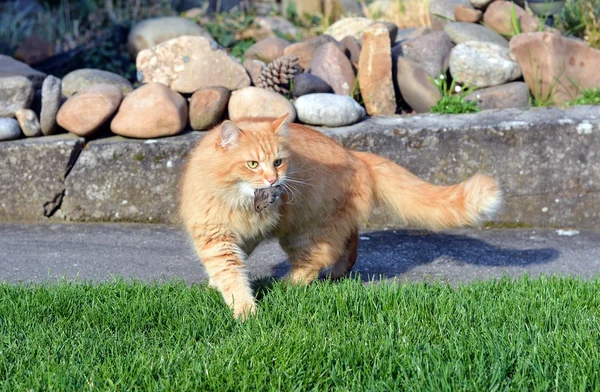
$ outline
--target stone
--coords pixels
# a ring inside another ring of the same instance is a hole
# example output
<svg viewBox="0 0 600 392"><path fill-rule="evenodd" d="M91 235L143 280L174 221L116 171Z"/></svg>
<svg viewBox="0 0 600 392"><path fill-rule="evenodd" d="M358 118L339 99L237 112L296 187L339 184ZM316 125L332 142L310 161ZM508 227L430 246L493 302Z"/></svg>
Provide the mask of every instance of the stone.
<svg viewBox="0 0 600 392"><path fill-rule="evenodd" d="M40 124L38 118L36 114L33 110L29 109L19 109L16 113L16 118L21 129L23 133L26 137L36 137L42 135Z"/></svg>
<svg viewBox="0 0 600 392"><path fill-rule="evenodd" d="M334 43L330 42L323 45L317 49L309 65L308 72L320 78L330 85L336 94L345 95L351 95L354 87L355 79L355 75L350 61L346 56Z"/></svg>
<svg viewBox="0 0 600 392"><path fill-rule="evenodd" d="M0 141L12 140L20 137L21 133L17 120L13 118L0 118Z"/></svg>
<svg viewBox="0 0 600 392"><path fill-rule="evenodd" d="M131 30L127 39L127 47L130 55L134 60L141 50L153 48L155 46L171 39L183 36L201 36L212 42L215 42L212 36L199 25L192 20L186 18L173 16L163 16L144 20L136 24Z"/></svg>
<svg viewBox="0 0 600 392"><path fill-rule="evenodd" d="M362 41L363 35L366 29L375 23L383 23L388 30L390 37L390 41L394 42L398 31L398 27L395 24L391 23L376 22L370 19L363 17L352 17L341 19L334 23L326 29L324 33L331 36L338 41L339 41L348 36L352 36L360 42Z"/></svg>
<svg viewBox="0 0 600 392"><path fill-rule="evenodd" d="M161 83L178 92L185 93L192 93L202 87L221 86L231 90L242 88L250 85L250 77L240 62L225 51L219 48L206 38L197 36L182 36L162 43L150 49L145 49L138 54L136 62L139 80L144 83Z"/></svg>
<svg viewBox="0 0 600 392"><path fill-rule="evenodd" d="M198 141L204 136L205 132L191 132L181 135L154 140L125 139L119 136L95 140L87 143L65 181L66 190L60 211L72 221L113 221L155 223L175 223L179 220L177 212L179 177L186 159Z"/></svg>
<svg viewBox="0 0 600 392"><path fill-rule="evenodd" d="M429 0L429 12L431 24L431 28L434 30L442 30L446 24L450 23L455 21L454 14L456 6L460 5L469 6L469 0Z"/></svg>
<svg viewBox="0 0 600 392"><path fill-rule="evenodd" d="M57 122L61 127L74 134L84 137L90 136L102 126L115 112L124 97L121 91L117 86L97 84L82 90L68 99L60 108L57 115Z"/></svg>
<svg viewBox="0 0 600 392"><path fill-rule="evenodd" d="M62 95L67 98L82 90L94 85L103 84L109 84L117 87L125 94L127 94L133 90L133 86L128 80L121 76L114 73L102 70L85 68L73 71L67 74L62 80Z"/></svg>
<svg viewBox="0 0 600 392"><path fill-rule="evenodd" d="M401 57L397 57L397 69L396 78L398 87L404 101L414 110L419 113L425 113L430 111L431 107L435 105L441 98L441 94L437 87L433 84L427 71L421 65Z"/></svg>
<svg viewBox="0 0 600 392"><path fill-rule="evenodd" d="M345 46L347 55L349 53L349 58L351 62L355 69L359 69L358 68L359 59L361 51L361 45L355 37L351 36L346 36L341 42Z"/></svg>
<svg viewBox="0 0 600 392"><path fill-rule="evenodd" d="M298 97L309 94L320 93L333 93L333 89L324 81L320 78L314 75L306 73L302 73L295 76L293 80L292 87L292 94L294 97Z"/></svg>
<svg viewBox="0 0 600 392"><path fill-rule="evenodd" d="M51 135L57 133L58 129L56 119L58 111L62 102L62 80L52 75L50 75L43 81L41 92L41 101L40 124L43 135Z"/></svg>
<svg viewBox="0 0 600 392"><path fill-rule="evenodd" d="M470 41L491 42L504 47L508 47L508 41L496 32L484 26L478 24L459 22L452 22L444 25L444 30L449 36L453 43L458 44Z"/></svg>
<svg viewBox="0 0 600 392"><path fill-rule="evenodd" d="M473 7L464 5L457 5L455 9L455 21L459 22L476 23L480 21L483 14L481 10L475 9Z"/></svg>
<svg viewBox="0 0 600 392"><path fill-rule="evenodd" d="M46 76L47 75L36 70L32 68L28 65L22 62L16 60L9 56L3 55L0 54L0 78L11 76L23 76L27 78L32 82L34 89L40 88Z"/></svg>
<svg viewBox="0 0 600 392"><path fill-rule="evenodd" d="M600 50L594 49L581 42L546 32L520 34L512 39L510 43L511 53L521 66L524 78L535 98L544 101L550 101L555 104L561 104L576 97L585 89L600 87L600 74L597 69L600 62Z"/></svg>
<svg viewBox="0 0 600 392"><path fill-rule="evenodd" d="M407 40L418 38L432 33L431 29L427 27L420 27L418 28L411 28L399 29L395 42L397 44L403 42Z"/></svg>
<svg viewBox="0 0 600 392"><path fill-rule="evenodd" d="M277 34L280 34L291 39L295 39L300 33L300 30L292 23L286 19L282 17L276 16L259 16L254 19L255 24L259 26L263 33L269 36L277 36Z"/></svg>
<svg viewBox="0 0 600 392"><path fill-rule="evenodd" d="M515 27L513 25L512 16L513 10L520 26L520 32L532 32L538 31L541 26L540 20L535 16L531 15L518 5L513 2L507 1L493 1L487 8L483 16L483 23L489 28L500 34L507 36L511 36L516 35L519 31L515 31Z"/></svg>
<svg viewBox="0 0 600 392"><path fill-rule="evenodd" d="M250 59L244 59L243 65L246 70L250 76L253 85L257 85L259 81L260 74L265 67L266 67L266 63L260 60Z"/></svg>
<svg viewBox="0 0 600 392"><path fill-rule="evenodd" d="M0 143L0 193L2 197L0 203L0 221L7 221L48 222L49 217L58 217L60 213L60 208L65 192L65 178L75 162L84 145L85 140L70 134L22 139ZM100 184L98 188L104 187Z"/></svg>
<svg viewBox="0 0 600 392"><path fill-rule="evenodd" d="M150 83L142 86L128 94L123 100L117 113L110 125L111 131L118 135L135 138L155 138L175 135L181 133L187 124L188 112L186 101L182 96L160 83Z"/></svg>
<svg viewBox="0 0 600 392"><path fill-rule="evenodd" d="M319 125L330 127L339 127L353 124L364 118L366 110L351 97L342 95L322 93L315 93L301 96L295 100L294 105L296 108L299 119L306 124Z"/></svg>
<svg viewBox="0 0 600 392"><path fill-rule="evenodd" d="M487 42L470 41L455 46L451 51L449 61L450 71L454 80L459 83L478 88L487 87L498 85L517 79L523 75L519 64L511 59L509 49L496 44Z"/></svg>
<svg viewBox="0 0 600 392"><path fill-rule="evenodd" d="M33 101L34 95L34 90L32 82L27 78L23 76L11 76L7 77L0 77L0 117L14 117L17 110L30 107Z"/></svg>
<svg viewBox="0 0 600 392"><path fill-rule="evenodd" d="M479 9L484 9L491 3L495 1L496 0L469 0L471 5L476 8Z"/></svg>
<svg viewBox="0 0 600 392"><path fill-rule="evenodd" d="M392 65L391 46L389 36L385 26L378 24L374 24L365 31L363 41L363 49L360 54L358 79L361 93L368 114L373 116L378 115L393 115L396 111L396 100L392 78Z"/></svg>
<svg viewBox="0 0 600 392"><path fill-rule="evenodd" d="M277 37L269 37L271 38L266 38L257 42L248 48L244 55L244 59L246 60L250 59L259 60L267 64L284 55L284 49L291 44L287 41Z"/></svg>
<svg viewBox="0 0 600 392"><path fill-rule="evenodd" d="M441 74L445 72L444 65L444 61L448 56L453 46L449 36L443 31L435 31L431 33L417 38L404 41L394 49L393 53L394 57L401 55L407 59L422 65L429 75L436 78Z"/></svg>
<svg viewBox="0 0 600 392"><path fill-rule="evenodd" d="M34 34L27 37L20 43L15 52L15 58L28 64L33 64L48 58L53 55L53 45L48 41Z"/></svg>
<svg viewBox="0 0 600 392"><path fill-rule="evenodd" d="M321 35L316 37L307 39L303 41L287 46L284 50L284 55L293 55L297 56L299 60L299 64L303 69L307 69L317 49L326 43L332 42L336 43L337 41L328 35ZM341 42L339 45L345 48Z"/></svg>
<svg viewBox="0 0 600 392"><path fill-rule="evenodd" d="M272 91L256 87L247 87L232 92L228 106L229 119L234 122L245 118L262 117L277 118L289 113L288 122L293 122L296 117L296 112L294 106L283 96Z"/></svg>
<svg viewBox="0 0 600 392"><path fill-rule="evenodd" d="M528 85L523 82L512 82L503 85L486 88L474 91L464 97L466 101L473 101L477 103L478 107L483 110L492 109L525 108L529 106L530 97Z"/></svg>
<svg viewBox="0 0 600 392"><path fill-rule="evenodd" d="M189 116L191 127L195 130L205 130L210 128L217 124L223 117L230 97L230 91L223 87L208 87L197 90L192 96L190 100L189 112Z"/></svg>

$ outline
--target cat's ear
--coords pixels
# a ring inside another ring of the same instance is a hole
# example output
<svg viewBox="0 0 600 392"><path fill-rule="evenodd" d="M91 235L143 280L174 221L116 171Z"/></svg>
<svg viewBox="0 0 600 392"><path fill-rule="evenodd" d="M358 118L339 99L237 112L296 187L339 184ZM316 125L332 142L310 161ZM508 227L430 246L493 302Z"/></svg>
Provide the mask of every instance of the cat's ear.
<svg viewBox="0 0 600 392"><path fill-rule="evenodd" d="M271 127L274 133L275 133L282 136L288 136L288 130L286 126L286 121L289 116L289 113L286 113L286 114L273 121L271 124Z"/></svg>
<svg viewBox="0 0 600 392"><path fill-rule="evenodd" d="M220 138L219 145L226 148L229 148L237 145L241 136L241 131L231 120L226 120L221 124L220 131Z"/></svg>

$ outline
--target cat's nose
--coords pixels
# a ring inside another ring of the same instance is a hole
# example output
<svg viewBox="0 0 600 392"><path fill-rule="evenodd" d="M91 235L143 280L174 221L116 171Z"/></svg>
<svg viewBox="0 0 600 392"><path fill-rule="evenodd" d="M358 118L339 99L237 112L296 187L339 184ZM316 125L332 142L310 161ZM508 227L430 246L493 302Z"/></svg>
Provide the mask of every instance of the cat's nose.
<svg viewBox="0 0 600 392"><path fill-rule="evenodd" d="M277 176L275 175L271 176L270 176L266 178L265 179L265 185L270 185L272 186L277 180Z"/></svg>

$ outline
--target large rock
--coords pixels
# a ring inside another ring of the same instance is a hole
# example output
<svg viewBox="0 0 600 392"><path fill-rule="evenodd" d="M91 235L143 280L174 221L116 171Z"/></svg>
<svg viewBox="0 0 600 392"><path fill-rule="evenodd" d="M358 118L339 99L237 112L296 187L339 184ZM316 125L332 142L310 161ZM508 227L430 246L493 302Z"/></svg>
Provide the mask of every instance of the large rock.
<svg viewBox="0 0 600 392"><path fill-rule="evenodd" d="M338 127L353 124L359 121L365 116L365 109L351 97L333 94L321 93L315 94L310 94L299 97L294 103L299 119L306 124L321 125L331 127Z"/></svg>
<svg viewBox="0 0 600 392"><path fill-rule="evenodd" d="M124 96L121 91L117 86L100 84L92 86L80 91L68 99L61 107L57 115L57 121L60 126L70 132L83 137L90 136L104 124L115 112Z"/></svg>
<svg viewBox="0 0 600 392"><path fill-rule="evenodd" d="M32 138L0 143L0 193L2 197L0 201L0 221L37 221L47 222L50 216L57 215L65 192L65 178L71 169L84 145L85 140L69 134Z"/></svg>
<svg viewBox="0 0 600 392"><path fill-rule="evenodd" d="M441 99L441 94L437 87L431 82L430 77L425 69L420 65L404 58L398 56L397 61L397 69L396 78L398 87L405 102L409 104L412 109L419 113L429 112L431 108Z"/></svg>
<svg viewBox="0 0 600 392"><path fill-rule="evenodd" d="M324 33L331 36L338 41L340 41L347 36L351 36L355 38L359 41L362 41L363 35L367 28L368 28L375 23L382 23L380 22L376 22L370 19L362 17L351 17L341 19L334 23L326 29ZM392 23L383 23L386 27L390 36L390 41L394 43L398 30L397 26Z"/></svg>
<svg viewBox="0 0 600 392"><path fill-rule="evenodd" d="M105 138L88 143L79 157L75 166L66 179L66 193L60 210L72 221L114 221L156 223L178 223L177 205L179 176L186 157L203 134L197 131L175 137L168 137L152 143L146 140L124 139L120 137Z"/></svg>
<svg viewBox="0 0 600 392"><path fill-rule="evenodd" d="M100 84L105 85L112 85L118 87L125 95L133 90L133 87L129 81L123 77L114 73L102 70L94 69L78 69L67 74L62 81L62 95L68 98L80 91L92 86Z"/></svg>
<svg viewBox="0 0 600 392"><path fill-rule="evenodd" d="M393 115L396 111L396 100L392 78L392 61L390 40L387 29L382 24L374 24L365 31L363 41L363 47L361 51L359 62L359 67L360 71L358 77L361 95L364 101L367 113L370 115Z"/></svg>
<svg viewBox="0 0 600 392"><path fill-rule="evenodd" d="M32 68L28 65L22 62L16 60L9 56L4 55L0 54L0 78L4 77L13 76L23 76L27 78L32 82L35 89L40 88L44 80L47 75Z"/></svg>
<svg viewBox="0 0 600 392"><path fill-rule="evenodd" d="M140 87L126 96L121 105L117 114L110 124L111 130L118 135L136 138L152 138L176 135L180 133L187 124L188 116L188 108L184 98L161 83L150 83Z"/></svg>
<svg viewBox="0 0 600 392"><path fill-rule="evenodd" d="M478 9L484 9L491 3L495 1L496 0L469 0L471 4L474 7Z"/></svg>
<svg viewBox="0 0 600 392"><path fill-rule="evenodd" d="M49 75L43 82L41 93L41 105L40 122L41 130L44 135L50 135L55 134L58 130L56 119L58 111L62 102L62 94L61 79L51 75Z"/></svg>
<svg viewBox="0 0 600 392"><path fill-rule="evenodd" d="M539 19L531 15L518 5L513 2L507 1L494 1L489 5L484 14L483 18L483 22L486 26L500 34L508 36L512 36L518 33L525 32L534 32L539 30L541 26ZM517 21L520 31L514 26L513 15L513 11Z"/></svg>
<svg viewBox="0 0 600 392"><path fill-rule="evenodd" d="M354 68L358 69L359 58L362 48L361 44L359 43L357 39L351 36L347 36L340 42L345 45L346 51L350 60Z"/></svg>
<svg viewBox="0 0 600 392"><path fill-rule="evenodd" d="M249 87L232 92L228 106L229 120L236 121L246 118L259 117L266 117L277 118L282 116L287 113L289 114L288 121L293 122L296 117L296 112L294 107L286 98L279 94L268 90L256 87Z"/></svg>
<svg viewBox="0 0 600 392"><path fill-rule="evenodd" d="M276 37L269 37L271 38L266 38L257 42L248 48L244 55L245 60L251 59L263 61L268 64L269 63L284 55L284 49L291 44L283 39Z"/></svg>
<svg viewBox="0 0 600 392"><path fill-rule="evenodd" d="M222 119L226 109L231 92L223 87L208 87L197 90L192 96L190 100L189 112L189 116L191 127L195 130L205 130L210 128L218 123Z"/></svg>
<svg viewBox="0 0 600 392"><path fill-rule="evenodd" d="M509 49L503 47L492 43L486 42L469 41L458 45L451 50L449 61L450 71L454 80L459 83L478 88L487 87L498 85L517 79L522 75L519 64L511 60L510 56Z"/></svg>
<svg viewBox="0 0 600 392"><path fill-rule="evenodd" d="M499 34L492 30L484 26L478 24L459 22L452 22L444 25L444 30L455 44L458 44L470 41L491 42L508 48L508 41Z"/></svg>
<svg viewBox="0 0 600 392"><path fill-rule="evenodd" d="M30 107L34 97L34 90L32 82L27 78L23 76L10 76L8 77L0 77L0 117L14 117L17 110Z"/></svg>
<svg viewBox="0 0 600 392"><path fill-rule="evenodd" d="M52 56L54 51L53 44L47 40L40 37L34 33L21 41L14 54L15 58L28 64L35 64Z"/></svg>
<svg viewBox="0 0 600 392"><path fill-rule="evenodd" d="M11 140L19 138L21 134L21 131L18 123L16 119L12 118L0 118L0 141Z"/></svg>
<svg viewBox="0 0 600 392"><path fill-rule="evenodd" d="M350 61L338 46L331 42L319 47L315 53L309 65L309 72L314 75L320 78L330 85L336 94L345 95L351 95L354 87L355 79L355 75Z"/></svg>
<svg viewBox="0 0 600 392"><path fill-rule="evenodd" d="M138 23L131 29L127 41L127 47L131 57L135 59L138 53L143 50L151 48L168 40L182 36L200 36L214 42L213 37L200 26L190 19L172 16L166 16L162 17L158 17L145 20Z"/></svg>
<svg viewBox="0 0 600 392"><path fill-rule="evenodd" d="M393 50L395 55L401 55L407 59L422 65L429 75L435 78L445 72L444 67L444 62L452 49L453 45L448 35L442 31L435 31L431 33L417 38L404 41Z"/></svg>
<svg viewBox="0 0 600 392"><path fill-rule="evenodd" d="M36 137L42 135L40 124L38 118L36 114L33 110L29 109L19 109L15 115L22 132L28 137Z"/></svg>
<svg viewBox="0 0 600 392"><path fill-rule="evenodd" d="M445 25L449 23L454 21L454 13L456 6L461 5L468 5L470 0L429 0L429 12L431 23L431 27L435 30L439 30L443 29Z"/></svg>
<svg viewBox="0 0 600 392"><path fill-rule="evenodd" d="M594 49L581 42L550 33L542 32L521 34L513 38L510 43L511 52L521 66L524 78L535 98L545 101L551 100L555 104L560 104L577 97L581 89L600 87L600 74L597 69L600 62L600 50Z"/></svg>
<svg viewBox="0 0 600 392"><path fill-rule="evenodd" d="M320 78L314 75L306 73L300 73L294 77L292 84L292 94L294 97L298 97L309 94L322 93L333 93L333 89L324 81Z"/></svg>
<svg viewBox="0 0 600 392"><path fill-rule="evenodd" d="M246 70L251 78L252 84L256 86L260 80L260 75L263 70L267 64L261 60L251 59L244 59L243 65Z"/></svg>
<svg viewBox="0 0 600 392"><path fill-rule="evenodd" d="M474 91L464 97L466 101L474 101L481 110L492 109L498 109L519 108L528 107L530 99L529 89L525 82L513 82L497 86L486 88Z"/></svg>
<svg viewBox="0 0 600 392"><path fill-rule="evenodd" d="M144 50L138 54L136 62L138 70L138 79L145 83L161 83L178 92L185 93L192 93L202 87L219 86L232 90L250 86L250 78L242 64L236 59L204 37L194 36L183 36L162 43L153 48Z"/></svg>
<svg viewBox="0 0 600 392"><path fill-rule="evenodd" d="M284 50L284 55L295 55L299 60L299 64L303 69L307 69L314 55L318 48L327 43L332 42L336 43L337 41L328 35L321 35L316 37L307 39L303 41L287 46ZM340 44L342 47L344 46Z"/></svg>

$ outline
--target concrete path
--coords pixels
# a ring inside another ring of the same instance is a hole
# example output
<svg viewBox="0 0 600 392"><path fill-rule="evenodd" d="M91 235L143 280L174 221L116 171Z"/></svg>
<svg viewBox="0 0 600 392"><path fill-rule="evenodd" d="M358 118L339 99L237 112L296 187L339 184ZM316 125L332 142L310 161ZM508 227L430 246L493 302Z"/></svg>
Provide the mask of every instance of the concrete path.
<svg viewBox="0 0 600 392"><path fill-rule="evenodd" d="M453 283L498 277L504 274L515 276L528 272L532 275L544 274L576 275L588 278L600 275L600 231L514 230L460 230L442 234L431 234L419 231L389 230L374 232L362 232L358 261L353 270L365 280L375 277L394 278L413 281L434 280ZM189 283L205 281L206 276L183 232L175 227L159 225L85 224L44 225L0 224L0 282L54 282L58 278L103 281L119 276L145 281L182 279ZM282 277L288 269L285 255L276 242L271 240L262 244L249 259L248 268L253 279L273 276Z"/></svg>

